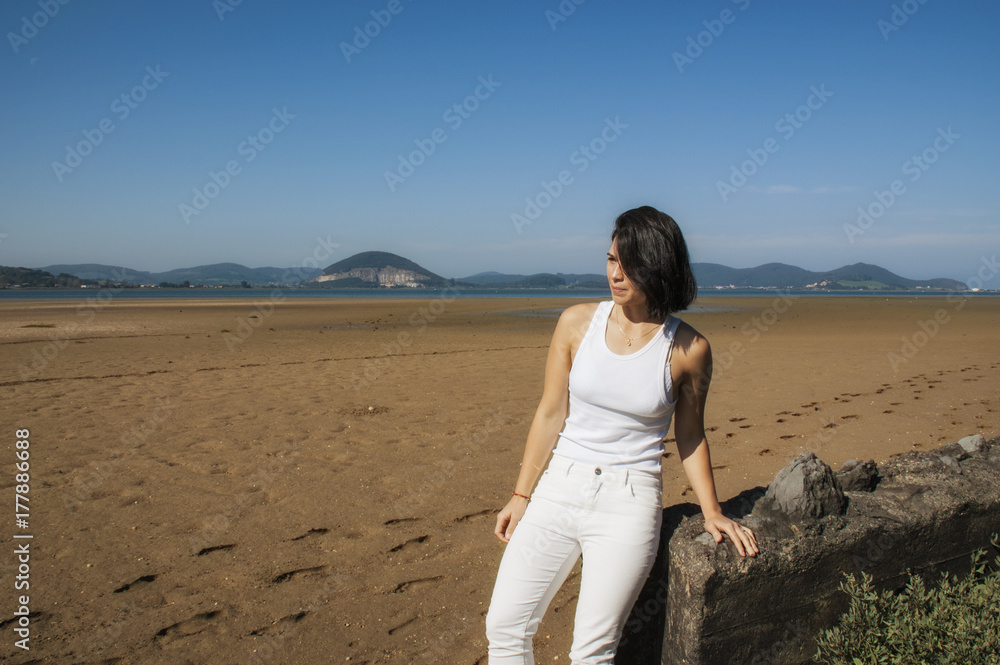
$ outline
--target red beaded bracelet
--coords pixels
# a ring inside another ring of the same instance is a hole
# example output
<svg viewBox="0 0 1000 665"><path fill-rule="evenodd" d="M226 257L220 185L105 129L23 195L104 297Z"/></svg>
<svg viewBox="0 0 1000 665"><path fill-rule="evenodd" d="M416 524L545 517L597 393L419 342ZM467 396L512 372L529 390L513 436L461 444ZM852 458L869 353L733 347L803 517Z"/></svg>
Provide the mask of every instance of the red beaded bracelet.
<svg viewBox="0 0 1000 665"><path fill-rule="evenodd" d="M518 493L516 491L511 493L513 494L511 495L525 498L526 500L530 500L530 496Z"/></svg>

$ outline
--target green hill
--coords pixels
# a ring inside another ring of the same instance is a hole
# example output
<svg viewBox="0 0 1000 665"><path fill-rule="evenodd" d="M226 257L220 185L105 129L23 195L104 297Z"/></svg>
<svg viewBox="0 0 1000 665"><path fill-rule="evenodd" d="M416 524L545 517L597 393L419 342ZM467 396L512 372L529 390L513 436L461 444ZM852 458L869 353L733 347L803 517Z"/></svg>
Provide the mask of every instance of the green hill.
<svg viewBox="0 0 1000 665"><path fill-rule="evenodd" d="M374 278L374 274L396 271L407 271L414 274L415 278L423 287L441 287L450 285L452 281L444 278L401 256L388 252L368 251L359 253L330 265L323 271L322 276L342 274L356 271L355 275L334 280L319 281L317 285L326 288L377 288L384 285ZM367 271L367 276L360 274Z"/></svg>
<svg viewBox="0 0 1000 665"><path fill-rule="evenodd" d="M97 282L93 280L83 280L71 274L62 273L55 275L48 271L19 267L12 267L0 266L0 288L34 288L43 287L47 288L64 287L96 286Z"/></svg>

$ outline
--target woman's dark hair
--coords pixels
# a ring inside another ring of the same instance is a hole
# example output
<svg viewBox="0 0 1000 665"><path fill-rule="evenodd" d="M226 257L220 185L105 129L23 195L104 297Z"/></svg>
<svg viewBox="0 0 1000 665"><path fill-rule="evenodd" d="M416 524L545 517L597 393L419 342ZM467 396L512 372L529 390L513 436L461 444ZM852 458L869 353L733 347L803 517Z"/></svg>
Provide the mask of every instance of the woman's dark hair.
<svg viewBox="0 0 1000 665"><path fill-rule="evenodd" d="M623 212L616 220L611 241L617 241L618 258L622 270L635 287L644 293L647 299L647 310L653 319L665 319L669 314L686 309L697 296L697 285L691 269L688 251L680 228L670 216L648 205Z"/></svg>

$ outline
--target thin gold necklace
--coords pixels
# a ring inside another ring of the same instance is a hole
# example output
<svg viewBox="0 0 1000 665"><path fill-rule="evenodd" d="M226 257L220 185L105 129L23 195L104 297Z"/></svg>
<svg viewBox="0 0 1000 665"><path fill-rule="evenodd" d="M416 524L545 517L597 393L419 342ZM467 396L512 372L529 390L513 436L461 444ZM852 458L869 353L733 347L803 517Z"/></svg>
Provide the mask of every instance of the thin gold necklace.
<svg viewBox="0 0 1000 665"><path fill-rule="evenodd" d="M661 326L658 325L645 333L633 338L628 337L620 325L618 310L615 310L616 324L619 328L619 329L624 338L625 337L627 346L631 346L633 340L638 340L653 332Z"/></svg>

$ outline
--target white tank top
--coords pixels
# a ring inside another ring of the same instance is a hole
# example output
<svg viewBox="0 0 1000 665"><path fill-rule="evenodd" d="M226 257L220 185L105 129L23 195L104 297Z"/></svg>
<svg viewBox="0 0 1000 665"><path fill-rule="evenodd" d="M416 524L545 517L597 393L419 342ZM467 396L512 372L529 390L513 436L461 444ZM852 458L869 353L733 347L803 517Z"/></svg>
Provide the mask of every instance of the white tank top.
<svg viewBox="0 0 1000 665"><path fill-rule="evenodd" d="M601 301L578 349L569 374L569 411L553 453L589 464L623 466L660 473L664 438L668 432L675 405L669 363L675 332L681 320L671 315L644 347L631 355L618 355L608 348L605 336L613 301Z"/></svg>

